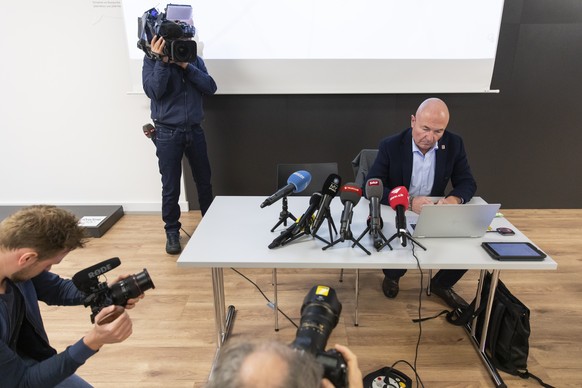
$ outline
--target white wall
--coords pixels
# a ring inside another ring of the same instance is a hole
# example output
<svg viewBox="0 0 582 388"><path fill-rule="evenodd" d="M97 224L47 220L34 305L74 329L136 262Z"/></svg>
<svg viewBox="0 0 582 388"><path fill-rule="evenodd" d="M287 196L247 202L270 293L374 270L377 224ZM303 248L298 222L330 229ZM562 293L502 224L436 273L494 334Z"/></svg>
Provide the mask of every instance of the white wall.
<svg viewBox="0 0 582 388"><path fill-rule="evenodd" d="M122 205L126 211L161 211L161 186L154 146L142 133L141 126L149 120L149 101L144 94L130 95L127 47L120 0L62 0L48 1L33 1L3 3L0 72L0 129L0 205L20 205L47 203L59 205L88 204ZM185 211L188 205L182 192L180 204Z"/></svg>

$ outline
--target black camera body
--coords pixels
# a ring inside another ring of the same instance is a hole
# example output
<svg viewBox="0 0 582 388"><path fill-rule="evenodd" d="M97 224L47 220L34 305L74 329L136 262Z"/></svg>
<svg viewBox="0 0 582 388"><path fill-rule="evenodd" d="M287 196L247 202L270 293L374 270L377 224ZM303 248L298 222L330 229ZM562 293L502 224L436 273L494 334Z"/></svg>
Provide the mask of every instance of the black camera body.
<svg viewBox="0 0 582 388"><path fill-rule="evenodd" d="M143 14L138 20L138 38L137 47L143 51L149 59L161 59L159 55L151 51L151 41L154 36L163 37L166 43L163 52L163 56L167 56L171 62L191 62L195 60L197 56L197 45L195 41L190 39L195 36L195 27L183 21L167 19L168 9L171 13L173 8L191 8L191 6L168 4L164 12L160 12L155 8L150 9Z"/></svg>
<svg viewBox="0 0 582 388"><path fill-rule="evenodd" d="M296 337L290 346L308 352L314 355L317 362L323 366L324 370L324 376L328 379L338 388L347 387L347 364L342 355L334 349L325 351L325 347L332 331L338 323L342 307L333 288L321 285L318 285L313 287L305 297L301 310L301 318L299 327L297 330Z"/></svg>
<svg viewBox="0 0 582 388"><path fill-rule="evenodd" d="M111 305L121 306L125 306L129 299L135 298L139 296L149 289L155 287L146 269L139 273L130 276L110 286L105 282L100 282L98 277L120 265L120 259L116 257L104 261L80 271L73 276L72 280L77 288L87 294L84 300L84 307L91 307L91 322L95 323L95 316L104 308Z"/></svg>

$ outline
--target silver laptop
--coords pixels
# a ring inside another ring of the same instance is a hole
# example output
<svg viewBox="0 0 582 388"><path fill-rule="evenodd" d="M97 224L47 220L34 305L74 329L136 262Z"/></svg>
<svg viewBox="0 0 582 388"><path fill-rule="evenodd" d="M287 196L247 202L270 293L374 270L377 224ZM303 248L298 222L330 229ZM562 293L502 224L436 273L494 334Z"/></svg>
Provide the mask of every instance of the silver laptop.
<svg viewBox="0 0 582 388"><path fill-rule="evenodd" d="M469 204L458 205L444 205L424 206L416 222L411 220L410 227L413 237L425 238L442 237L483 237L496 214L500 208L500 204Z"/></svg>

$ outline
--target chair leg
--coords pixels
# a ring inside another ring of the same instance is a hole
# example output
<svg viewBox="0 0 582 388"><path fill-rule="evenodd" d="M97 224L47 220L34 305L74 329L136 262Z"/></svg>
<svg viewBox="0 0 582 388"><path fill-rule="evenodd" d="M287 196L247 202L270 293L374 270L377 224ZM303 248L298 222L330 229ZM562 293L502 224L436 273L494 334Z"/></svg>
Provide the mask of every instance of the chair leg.
<svg viewBox="0 0 582 388"><path fill-rule="evenodd" d="M426 290L426 294L429 296L431 295L430 286L431 288L432 273L432 269L429 269L428 272L428 278Z"/></svg>
<svg viewBox="0 0 582 388"><path fill-rule="evenodd" d="M277 276L277 269L273 267L272 275L272 279L274 287L274 304L275 324L275 331L279 331L278 312L278 296L277 291L278 293Z"/></svg>
<svg viewBox="0 0 582 388"><path fill-rule="evenodd" d="M356 269L356 273L355 290L355 326L359 325L358 317L359 299L359 269Z"/></svg>
<svg viewBox="0 0 582 388"><path fill-rule="evenodd" d="M343 279L344 269L341 269L340 274L339 282L343 282Z"/></svg>

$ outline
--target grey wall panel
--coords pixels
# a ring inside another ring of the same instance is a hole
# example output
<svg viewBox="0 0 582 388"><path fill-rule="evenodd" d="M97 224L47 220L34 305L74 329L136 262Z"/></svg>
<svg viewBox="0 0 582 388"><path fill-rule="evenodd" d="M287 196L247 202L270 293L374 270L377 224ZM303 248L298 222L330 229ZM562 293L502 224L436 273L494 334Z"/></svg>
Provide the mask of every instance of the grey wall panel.
<svg viewBox="0 0 582 388"><path fill-rule="evenodd" d="M472 168L478 183L478 194L491 202L500 202L504 208L580 208L582 185L578 171L582 166L582 157L576 146L582 143L582 122L579 105L582 100L582 8L579 1L534 1L506 0L492 87L500 90L500 94L455 94L437 95L448 103L451 113L449 129L464 137ZM346 182L353 179L350 161L362 148L376 148L380 140L407 127L417 106L427 95L408 94L404 95L264 95L214 96L206 100L206 129L216 195L268 195L274 191L277 163L338 162L340 174Z"/></svg>

